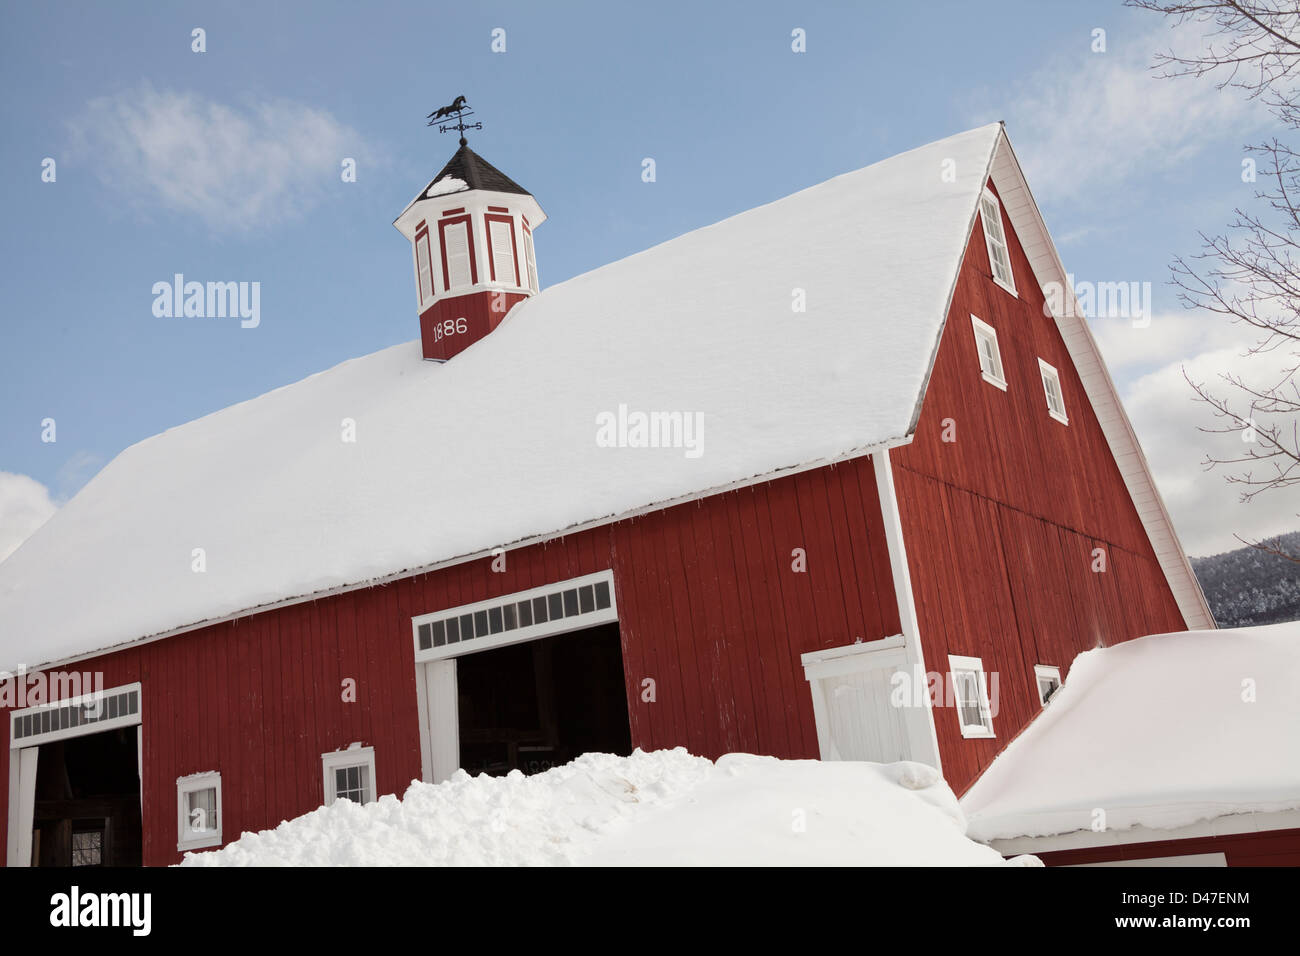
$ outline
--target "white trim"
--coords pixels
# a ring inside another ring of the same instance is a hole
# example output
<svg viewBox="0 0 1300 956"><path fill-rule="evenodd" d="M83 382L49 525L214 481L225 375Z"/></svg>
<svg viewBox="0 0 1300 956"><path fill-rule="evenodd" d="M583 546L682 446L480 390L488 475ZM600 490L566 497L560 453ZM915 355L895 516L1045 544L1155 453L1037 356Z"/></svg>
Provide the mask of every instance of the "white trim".
<svg viewBox="0 0 1300 956"><path fill-rule="evenodd" d="M998 139L988 173L1000 192L1008 220L1018 236L1039 286L1055 283L1064 290L1065 314L1054 316L1075 368L1152 546L1188 629L1213 629L1215 622L1151 474L1150 468L1095 341L1068 282L1066 272L1003 129Z"/></svg>
<svg viewBox="0 0 1300 956"><path fill-rule="evenodd" d="M366 799L362 803L369 803L377 800L377 793L375 771L375 754L373 746L363 746L359 743L352 743L347 749L322 754L323 806L330 806L339 799L333 779L333 775L336 770L362 766L367 770Z"/></svg>
<svg viewBox="0 0 1300 956"><path fill-rule="evenodd" d="M139 681L93 692L12 711L9 715L9 745L11 749L23 749L130 726L140 725L142 721L143 701L142 686ZM107 700L131 692L136 693L136 712L66 727L61 729L34 733L19 739L15 735L15 729L19 721L26 716L59 711L67 707L84 706L98 700L98 707L104 707Z"/></svg>
<svg viewBox="0 0 1300 956"><path fill-rule="evenodd" d="M27 867L31 865L36 777L38 768L39 746L20 749L11 749L9 761L10 772L8 799L6 859L8 867Z"/></svg>
<svg viewBox="0 0 1300 956"><path fill-rule="evenodd" d="M954 693L954 708L962 737L969 739L987 739L996 737L988 694L987 676L981 658L948 654L949 671ZM977 691L977 704L982 723L978 725L969 724L964 720L960 687L957 678L958 673L974 674Z"/></svg>
<svg viewBox="0 0 1300 956"><path fill-rule="evenodd" d="M883 448L872 454L875 479L885 533L903 642L912 674L926 674L924 653L919 628L896 489L888 450ZM942 773L942 764L930 695L923 694L925 706L905 708L905 714L912 760L931 765Z"/></svg>
<svg viewBox="0 0 1300 956"><path fill-rule="evenodd" d="M1040 357L1038 363L1040 374L1040 383L1043 389L1047 409L1050 417L1067 426L1069 422L1064 400L1064 395L1058 370ZM1048 382L1055 386L1055 395L1054 397ZM1060 408L1055 407L1054 398Z"/></svg>
<svg viewBox="0 0 1300 956"><path fill-rule="evenodd" d="M1152 842L1224 836L1279 830L1300 829L1300 809L1286 811L1231 814L1173 829L1161 829L1138 826L1122 830L1107 830L1098 832L1086 829L1042 837L1023 837L983 841L1005 856L1053 852L1063 850L1122 846Z"/></svg>
<svg viewBox="0 0 1300 956"><path fill-rule="evenodd" d="M1001 204L997 196L986 186L982 191L980 199L979 213L985 239L986 249L990 262L991 277L996 284L1012 295L1018 297L1015 283L1014 270L1011 262L1009 241L1001 217ZM998 260L995 254L999 246L1004 261L1000 264L1005 266L1007 276L1005 280L998 275ZM994 208L994 223L991 229L985 203L990 203ZM993 230L999 235L994 237Z"/></svg>
<svg viewBox="0 0 1300 956"><path fill-rule="evenodd" d="M459 739L458 674L456 657L417 665L417 672L423 667L424 675L418 675L417 684L424 687L427 702L426 721L420 724L422 754L427 753L427 762L422 764L422 778L428 783L440 783L449 779L460 766Z"/></svg>
<svg viewBox="0 0 1300 956"><path fill-rule="evenodd" d="M1001 357L996 329L973 314L970 315L975 340L977 357L983 380L1006 392L1008 386L1005 375L1005 367ZM984 342L990 343L992 352L990 358L996 369L992 371L984 369L985 357L980 344Z"/></svg>
<svg viewBox="0 0 1300 956"><path fill-rule="evenodd" d="M618 620L613 571L605 570L576 578L563 580L523 591L501 595L481 601L412 617L412 633L417 663L450 658L609 623ZM609 606L556 618L548 610L548 618L545 622L505 628L495 633L457 640L422 649L420 630L422 625L443 622L450 624L460 618L494 610L504 605L515 604L551 597L562 591L580 590L603 583L608 589Z"/></svg>
<svg viewBox="0 0 1300 956"><path fill-rule="evenodd" d="M222 845L222 829L224 825L224 810L222 800L221 774L217 771L209 771L177 778L177 850L181 852ZM216 827L200 830L194 830L189 816L186 799L189 794L209 789L215 789Z"/></svg>
<svg viewBox="0 0 1300 956"><path fill-rule="evenodd" d="M1041 706L1045 706L1047 702L1044 698L1044 691L1041 681L1054 681L1058 691L1062 683L1059 667L1050 665L1034 664L1035 683Z"/></svg>

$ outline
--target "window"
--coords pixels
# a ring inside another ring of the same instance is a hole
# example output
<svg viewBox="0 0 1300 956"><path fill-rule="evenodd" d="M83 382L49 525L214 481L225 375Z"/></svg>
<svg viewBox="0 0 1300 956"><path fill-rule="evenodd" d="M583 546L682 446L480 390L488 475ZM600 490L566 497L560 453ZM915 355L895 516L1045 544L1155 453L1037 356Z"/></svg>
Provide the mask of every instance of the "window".
<svg viewBox="0 0 1300 956"><path fill-rule="evenodd" d="M1053 694L1058 690L1062 683L1059 668L1054 666L1044 665L1035 665L1035 674L1037 687L1040 700L1040 704L1046 705Z"/></svg>
<svg viewBox="0 0 1300 956"><path fill-rule="evenodd" d="M87 866L102 866L104 862L104 840L105 834L104 825L101 821L92 829L76 829L72 834L72 850L71 863L72 867Z"/></svg>
<svg viewBox="0 0 1300 956"><path fill-rule="evenodd" d="M534 247L532 233L525 223L524 230L524 241L526 262L530 287L534 292L539 291Z"/></svg>
<svg viewBox="0 0 1300 956"><path fill-rule="evenodd" d="M219 772L209 772L178 778L178 850L190 850L221 845L221 824L223 815L221 801L221 778Z"/></svg>
<svg viewBox="0 0 1300 956"><path fill-rule="evenodd" d="M498 282L520 284L515 252L513 221L509 217L489 216L486 220L487 225L490 257L491 278Z"/></svg>
<svg viewBox="0 0 1300 956"><path fill-rule="evenodd" d="M949 655L953 697L962 736L966 738L990 738L995 736L993 728L986 678L981 659Z"/></svg>
<svg viewBox="0 0 1300 956"><path fill-rule="evenodd" d="M477 283L475 258L471 240L471 224L468 215L454 219L444 220L438 224L442 238L444 287L449 290Z"/></svg>
<svg viewBox="0 0 1300 956"><path fill-rule="evenodd" d="M345 750L323 754L324 805L329 806L339 799L346 799L362 804L374 801L374 748L354 744Z"/></svg>
<svg viewBox="0 0 1300 956"><path fill-rule="evenodd" d="M982 376L984 380L1005 391L1007 387L999 350L996 330L973 315L971 317Z"/></svg>
<svg viewBox="0 0 1300 956"><path fill-rule="evenodd" d="M427 230L418 234L416 238L416 245L418 280L421 305L433 296L432 274L429 238Z"/></svg>
<svg viewBox="0 0 1300 956"><path fill-rule="evenodd" d="M1046 363L1040 358L1038 362L1049 413L1052 418L1064 424L1068 424L1058 372L1054 367Z"/></svg>
<svg viewBox="0 0 1300 956"><path fill-rule="evenodd" d="M999 202L992 192L986 189L981 197L981 217L994 281L1012 294L1017 294L1009 258L1009 252L1001 219Z"/></svg>

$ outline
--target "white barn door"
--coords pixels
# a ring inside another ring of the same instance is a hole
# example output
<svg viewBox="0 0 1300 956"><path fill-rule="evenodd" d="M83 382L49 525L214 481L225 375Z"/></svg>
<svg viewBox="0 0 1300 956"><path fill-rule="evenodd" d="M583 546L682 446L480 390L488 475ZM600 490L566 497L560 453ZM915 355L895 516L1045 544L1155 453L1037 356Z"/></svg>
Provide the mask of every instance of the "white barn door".
<svg viewBox="0 0 1300 956"><path fill-rule="evenodd" d="M821 759L878 762L885 763L913 759L909 743L905 710L891 704L892 676L899 670L906 670L906 657L901 647L891 639L832 649L803 655L802 660L812 696Z"/></svg>

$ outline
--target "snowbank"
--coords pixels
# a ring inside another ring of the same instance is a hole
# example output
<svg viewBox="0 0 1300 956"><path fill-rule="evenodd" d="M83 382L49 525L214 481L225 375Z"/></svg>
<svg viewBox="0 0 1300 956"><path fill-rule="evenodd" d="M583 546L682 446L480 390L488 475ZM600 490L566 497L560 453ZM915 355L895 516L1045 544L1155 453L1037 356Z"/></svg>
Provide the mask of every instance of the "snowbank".
<svg viewBox="0 0 1300 956"><path fill-rule="evenodd" d="M823 763L734 754L713 762L678 749L622 757L594 753L536 776L472 777L462 772L439 786L414 781L401 800L391 795L363 807L343 800L258 834L247 833L220 851L186 855L184 866L481 865L1002 865L998 853L966 838L958 802L936 771L920 764Z"/></svg>
<svg viewBox="0 0 1300 956"><path fill-rule="evenodd" d="M1281 811L1300 807L1300 621L1266 627L1161 634L1079 654L1065 683L1042 713L992 764L961 801L972 837L982 840L1045 836L1092 828L1095 809L1104 810L1106 829L1114 831L1140 826L1167 830L1230 814Z"/></svg>

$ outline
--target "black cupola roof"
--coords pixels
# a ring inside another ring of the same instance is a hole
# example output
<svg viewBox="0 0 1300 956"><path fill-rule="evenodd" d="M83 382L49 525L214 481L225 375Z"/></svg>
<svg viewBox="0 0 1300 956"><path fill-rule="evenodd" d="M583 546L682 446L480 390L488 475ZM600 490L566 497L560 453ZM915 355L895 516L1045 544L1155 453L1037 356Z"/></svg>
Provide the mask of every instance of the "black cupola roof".
<svg viewBox="0 0 1300 956"><path fill-rule="evenodd" d="M462 145L444 167L425 188L424 194L437 182L449 176L464 181L470 189L474 189L527 195L531 194L470 149L467 145Z"/></svg>

